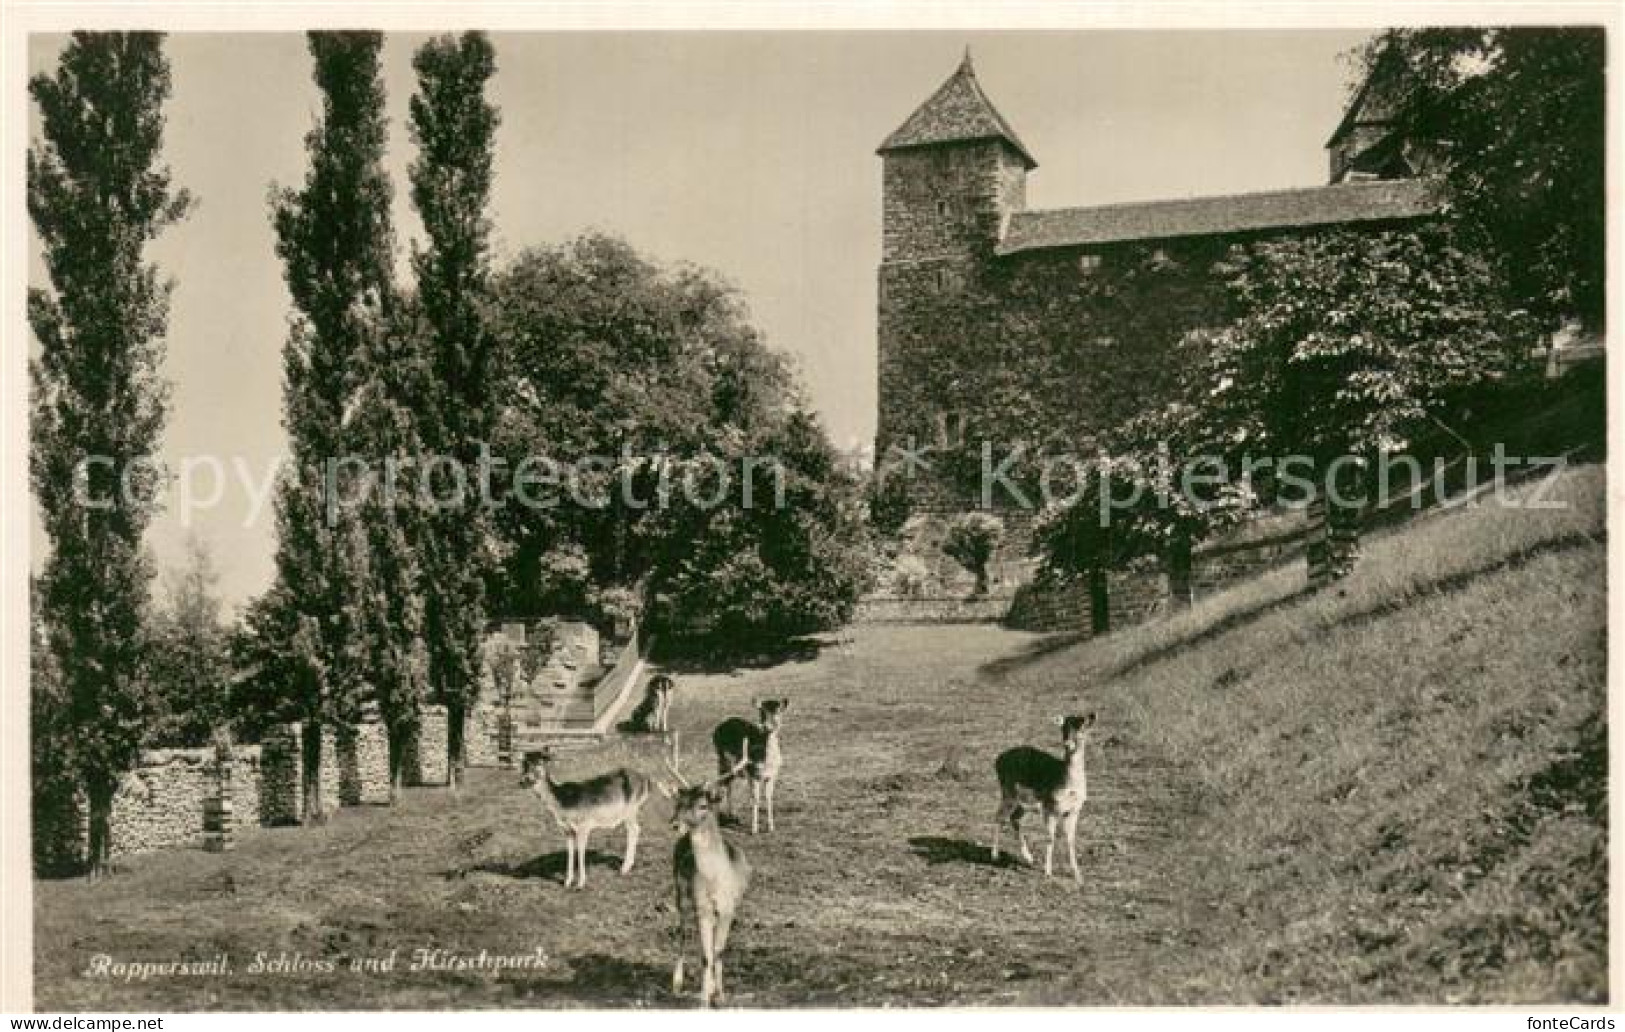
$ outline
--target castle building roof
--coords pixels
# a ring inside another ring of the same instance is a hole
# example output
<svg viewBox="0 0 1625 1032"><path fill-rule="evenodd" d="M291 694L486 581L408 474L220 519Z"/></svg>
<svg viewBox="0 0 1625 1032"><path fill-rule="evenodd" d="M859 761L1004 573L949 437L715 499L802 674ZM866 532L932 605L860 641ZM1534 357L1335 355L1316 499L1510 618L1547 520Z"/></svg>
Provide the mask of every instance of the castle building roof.
<svg viewBox="0 0 1625 1032"><path fill-rule="evenodd" d="M964 59L954 74L896 130L888 136L878 149L877 153L948 143L987 140L1001 140L1015 150L1029 170L1038 164L1011 127L986 96L977 80L968 50Z"/></svg>
<svg viewBox="0 0 1625 1032"><path fill-rule="evenodd" d="M1128 242L1274 231L1345 224L1409 220L1438 214L1443 200L1438 179L1360 180L1311 188L1088 207L1017 212L1012 214L996 252L1005 255L1049 248L1081 247Z"/></svg>

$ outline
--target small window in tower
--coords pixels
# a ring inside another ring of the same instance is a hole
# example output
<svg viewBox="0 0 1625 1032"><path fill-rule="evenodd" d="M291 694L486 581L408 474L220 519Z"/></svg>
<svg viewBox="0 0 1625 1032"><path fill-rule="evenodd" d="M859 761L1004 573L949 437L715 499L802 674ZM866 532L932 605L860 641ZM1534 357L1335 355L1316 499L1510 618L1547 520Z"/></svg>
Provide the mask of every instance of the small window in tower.
<svg viewBox="0 0 1625 1032"><path fill-rule="evenodd" d="M1079 256L1078 263L1080 273L1085 276L1095 275L1102 267L1102 256L1097 253L1086 253Z"/></svg>
<svg viewBox="0 0 1625 1032"><path fill-rule="evenodd" d="M936 203L937 214L944 217L949 215L951 210L951 205L950 201L944 198L939 198Z"/></svg>

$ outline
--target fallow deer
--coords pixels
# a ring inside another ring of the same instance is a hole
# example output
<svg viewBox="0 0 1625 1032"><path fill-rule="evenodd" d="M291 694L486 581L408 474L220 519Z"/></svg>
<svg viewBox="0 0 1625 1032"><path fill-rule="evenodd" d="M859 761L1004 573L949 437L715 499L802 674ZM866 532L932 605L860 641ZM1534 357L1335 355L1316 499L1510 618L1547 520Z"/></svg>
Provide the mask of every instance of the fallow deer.
<svg viewBox="0 0 1625 1032"><path fill-rule="evenodd" d="M555 782L548 769L553 759L550 749L525 753L520 784L538 795L565 834L567 855L565 887L585 888L589 839L592 831L625 825L627 837L620 873L627 874L633 867L640 830L640 812L649 795L651 782L645 775L624 768L577 782Z"/></svg>
<svg viewBox="0 0 1625 1032"><path fill-rule="evenodd" d="M672 977L673 993L681 993L684 982L684 966L689 946L688 928L695 926L702 960L701 1003L706 1006L724 1001L722 958L739 903L748 887L752 868L741 850L723 836L715 812L727 785L745 769L745 760L707 783L692 786L679 770L679 747L675 737L667 767L679 783L674 789L658 783L657 787L674 802L672 826L678 835L672 856L676 897L678 954Z"/></svg>
<svg viewBox="0 0 1625 1032"><path fill-rule="evenodd" d="M1095 722L1095 713L1084 716L1068 716L1056 719L1062 733L1062 757L1058 758L1044 751L1025 746L1008 749L996 759L995 768L1001 791L1001 801L996 819L992 848L992 860L999 859L999 834L1008 820L1020 844L1023 859L1031 865L1034 861L1020 823L1024 810L1037 809L1044 815L1048 836L1044 869L1046 877L1052 875L1057 829L1064 825L1073 880L1081 884L1076 854L1076 825L1087 795L1085 752L1089 731Z"/></svg>
<svg viewBox="0 0 1625 1032"><path fill-rule="evenodd" d="M630 716L628 722L630 730L635 733L667 733L669 729L669 718L672 695L675 688L675 682L669 675L659 674L649 680L643 697Z"/></svg>
<svg viewBox="0 0 1625 1032"><path fill-rule="evenodd" d="M758 724L736 717L725 720L714 729L713 738L720 773L727 773L743 765L745 774L750 782L752 795L751 835L759 832L759 814L765 796L768 831L775 831L774 792L784 762L780 739L781 723L791 701L786 698L753 701L758 713ZM733 794L731 781L727 797L727 812L733 813Z"/></svg>

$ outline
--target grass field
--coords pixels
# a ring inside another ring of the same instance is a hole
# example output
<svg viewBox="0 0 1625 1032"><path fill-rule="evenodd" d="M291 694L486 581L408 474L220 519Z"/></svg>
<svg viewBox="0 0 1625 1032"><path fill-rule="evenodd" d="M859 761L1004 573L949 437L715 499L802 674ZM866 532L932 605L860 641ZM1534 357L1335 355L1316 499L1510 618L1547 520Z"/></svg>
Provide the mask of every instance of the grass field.
<svg viewBox="0 0 1625 1032"><path fill-rule="evenodd" d="M1480 508L1436 515L1370 543L1360 571L1336 591L1306 596L1300 566L1266 575L1177 616L1086 643L986 627L860 627L850 655L833 648L758 669L680 675L675 711L690 774L709 771L708 729L762 693L791 697L776 834L738 838L758 871L727 958L731 1002L742 1005L1597 1001L1606 995L1605 517L1602 470L1594 467L1563 478L1564 512ZM598 837L587 890L562 889L562 839L510 772L475 771L463 791L409 790L393 809L345 809L326 827L250 831L231 855L183 851L137 856L107 882L36 882L36 1006L48 1010L688 1006L668 992L672 947L667 804L651 801L638 868L619 878L620 833ZM988 858L995 754L1014 743L1054 746L1056 714L1093 709L1099 713L1080 848L1084 886ZM128 961L205 960L229 954L231 976L160 976L128 982L83 974L97 953ZM541 969L505 974L405 970L418 947L472 954L547 954ZM619 742L572 757L563 774L631 763L658 770L653 743ZM247 973L255 954L332 962L333 972ZM398 950L395 972L352 973L351 959L385 957Z"/></svg>

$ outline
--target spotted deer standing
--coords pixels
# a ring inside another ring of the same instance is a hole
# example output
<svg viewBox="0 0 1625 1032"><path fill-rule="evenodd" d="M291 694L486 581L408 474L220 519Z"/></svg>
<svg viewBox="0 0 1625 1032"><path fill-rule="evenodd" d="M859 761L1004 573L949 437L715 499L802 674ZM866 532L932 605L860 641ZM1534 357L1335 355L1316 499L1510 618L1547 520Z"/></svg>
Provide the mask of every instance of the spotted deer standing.
<svg viewBox="0 0 1625 1032"><path fill-rule="evenodd" d="M1073 879L1081 884L1076 854L1076 825L1088 792L1084 750L1096 716L1092 712L1085 716L1072 715L1056 719L1062 734L1062 758L1028 746L1008 749L994 762L1001 793L992 846L992 860L999 859L999 834L1007 821L1018 839L1023 859L1030 864L1034 861L1021 827L1021 816L1029 809L1042 811L1049 836L1044 865L1045 876L1051 876L1058 827L1064 827Z"/></svg>
<svg viewBox="0 0 1625 1032"><path fill-rule="evenodd" d="M675 681L668 675L660 674L651 678L647 683L644 695L628 719L629 729L636 733L657 733L664 734L669 732L669 719L672 696L675 689Z"/></svg>
<svg viewBox="0 0 1625 1032"><path fill-rule="evenodd" d="M715 812L728 784L745 770L745 760L712 780L695 787L681 774L679 747L675 735L667 768L678 781L675 787L656 785L674 804L672 827L678 834L672 858L676 896L678 955L672 974L672 992L681 993L684 982L684 966L690 944L689 927L696 929L702 961L700 1000L705 1007L724 1000L722 958L739 904L750 882L751 866L741 850L723 836Z"/></svg>
<svg viewBox="0 0 1625 1032"><path fill-rule="evenodd" d="M525 753L520 783L539 797L565 834L567 855L565 887L585 888L589 839L592 831L625 825L627 837L620 873L627 874L633 867L640 830L640 812L650 793L651 781L644 775L624 768L577 782L557 782L552 779L549 768L554 756L550 749Z"/></svg>
<svg viewBox="0 0 1625 1032"><path fill-rule="evenodd" d="M742 765L751 787L752 799L751 835L759 832L759 814L765 797L768 831L775 831L774 810L774 792L784 761L780 740L782 721L791 701L786 698L753 701L759 715L757 724L736 716L724 721L714 729L713 738L720 773L729 773ZM731 781L726 799L728 812L733 813L733 794Z"/></svg>

